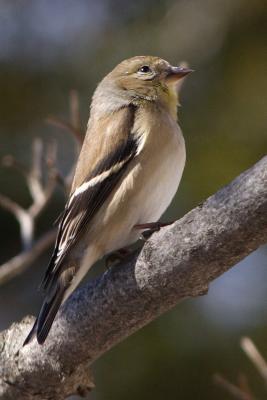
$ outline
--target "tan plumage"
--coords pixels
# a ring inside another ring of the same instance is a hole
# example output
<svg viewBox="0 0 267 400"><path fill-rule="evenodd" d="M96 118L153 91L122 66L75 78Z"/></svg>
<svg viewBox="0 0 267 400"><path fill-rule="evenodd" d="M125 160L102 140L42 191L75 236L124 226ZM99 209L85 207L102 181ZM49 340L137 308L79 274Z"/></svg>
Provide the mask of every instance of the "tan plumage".
<svg viewBox="0 0 267 400"><path fill-rule="evenodd" d="M93 97L87 132L77 165L70 196L60 223L58 237L52 258L42 285L46 292L46 298L35 324L25 343L36 333L38 342L43 343L48 333L59 306L71 293L94 262L106 254L135 242L141 234L134 225L157 221L170 203L179 185L185 162L185 144L176 116L178 103L176 87L177 80L192 71L185 68L171 67L169 63L159 58L143 56L131 58L120 63L98 86Z"/></svg>

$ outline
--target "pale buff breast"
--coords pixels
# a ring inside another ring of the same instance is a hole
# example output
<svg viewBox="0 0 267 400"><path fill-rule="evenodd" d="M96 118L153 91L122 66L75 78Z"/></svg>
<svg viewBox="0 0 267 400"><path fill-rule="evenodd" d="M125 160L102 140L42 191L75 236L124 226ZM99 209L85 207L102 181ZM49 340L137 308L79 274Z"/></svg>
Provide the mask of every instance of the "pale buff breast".
<svg viewBox="0 0 267 400"><path fill-rule="evenodd" d="M140 137L142 148L139 155L129 168L108 202L99 213L97 232L93 234L99 236L98 242L103 252L108 253L135 242L141 234L133 227L137 224L157 221L168 207L178 188L184 168L186 155L184 140L180 129L176 122L164 109L159 111L152 109L142 109L137 115L134 128Z"/></svg>

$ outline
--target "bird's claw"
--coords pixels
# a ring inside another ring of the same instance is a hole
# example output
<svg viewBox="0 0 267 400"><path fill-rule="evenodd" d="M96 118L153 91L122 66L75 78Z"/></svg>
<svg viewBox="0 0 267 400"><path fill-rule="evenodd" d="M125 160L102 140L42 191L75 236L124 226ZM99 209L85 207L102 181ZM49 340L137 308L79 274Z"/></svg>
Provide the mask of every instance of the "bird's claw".
<svg viewBox="0 0 267 400"><path fill-rule="evenodd" d="M113 252L108 255L107 256L105 260L105 265L107 269L111 267L113 265L122 261L132 253L132 251L130 248L124 247Z"/></svg>
<svg viewBox="0 0 267 400"><path fill-rule="evenodd" d="M174 222L169 222L165 223L157 221L158 222L152 222L148 223L140 224L135 225L134 228L137 229L143 230L143 231L140 236L140 239L144 241L148 240L153 233L160 230L160 228L167 226L173 223Z"/></svg>

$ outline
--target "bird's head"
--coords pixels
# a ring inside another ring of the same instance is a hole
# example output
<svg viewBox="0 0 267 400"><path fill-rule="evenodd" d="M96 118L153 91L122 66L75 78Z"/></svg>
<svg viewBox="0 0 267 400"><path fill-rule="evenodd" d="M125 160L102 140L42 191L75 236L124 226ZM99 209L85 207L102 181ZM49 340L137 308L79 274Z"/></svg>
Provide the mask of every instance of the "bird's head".
<svg viewBox="0 0 267 400"><path fill-rule="evenodd" d="M193 71L189 68L178 66L173 66L166 61L158 57L150 56L137 56L124 60L119 64L103 79L98 88L98 94L103 98L113 98L114 103L119 103L120 97L125 103L134 102L138 104L148 101L156 101L161 102L172 107L177 105L177 84L179 80Z"/></svg>

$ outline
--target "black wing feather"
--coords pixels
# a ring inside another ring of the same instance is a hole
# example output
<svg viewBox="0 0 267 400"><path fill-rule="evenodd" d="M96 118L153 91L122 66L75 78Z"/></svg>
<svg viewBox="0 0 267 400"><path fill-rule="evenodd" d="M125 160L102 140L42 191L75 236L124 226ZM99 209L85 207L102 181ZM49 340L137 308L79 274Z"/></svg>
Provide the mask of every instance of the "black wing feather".
<svg viewBox="0 0 267 400"><path fill-rule="evenodd" d="M105 159L101 160L84 182L85 183L105 172L110 170L115 165L122 163L121 167L113 173L112 173L103 180L89 188L71 201L67 203L66 207L61 219L54 251L46 273L41 286L45 290L49 287L54 284L60 272L60 265L71 247L76 241L86 225L90 222L93 217L103 204L118 182L125 171L126 167L136 154L138 146L138 143L133 134L130 134L127 140L123 143L111 154ZM64 245L64 251L58 256L59 249L63 242L67 242Z"/></svg>
<svg viewBox="0 0 267 400"><path fill-rule="evenodd" d="M69 286L65 284L61 281L59 281L53 291L53 295L47 296L44 302L32 328L24 342L23 346L27 345L33 338L36 333L37 340L39 344L43 344L50 330L55 317L58 310L62 302L66 288Z"/></svg>

